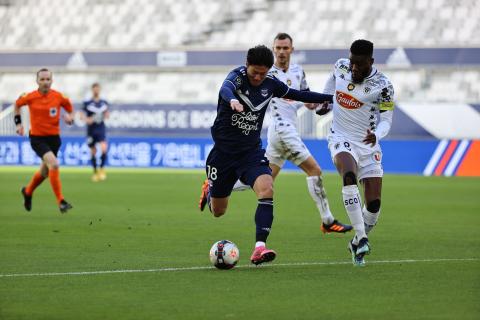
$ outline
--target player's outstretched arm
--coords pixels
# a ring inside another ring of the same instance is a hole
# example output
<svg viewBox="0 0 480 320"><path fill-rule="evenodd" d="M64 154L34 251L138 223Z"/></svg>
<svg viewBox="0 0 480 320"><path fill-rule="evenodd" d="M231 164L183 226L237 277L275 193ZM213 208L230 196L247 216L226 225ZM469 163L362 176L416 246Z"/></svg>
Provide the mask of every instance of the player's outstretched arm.
<svg viewBox="0 0 480 320"><path fill-rule="evenodd" d="M310 103L314 103L333 102L333 95L327 94L318 93L313 91L300 91L293 89L290 88L287 92L282 98L285 98L293 100L305 102Z"/></svg>

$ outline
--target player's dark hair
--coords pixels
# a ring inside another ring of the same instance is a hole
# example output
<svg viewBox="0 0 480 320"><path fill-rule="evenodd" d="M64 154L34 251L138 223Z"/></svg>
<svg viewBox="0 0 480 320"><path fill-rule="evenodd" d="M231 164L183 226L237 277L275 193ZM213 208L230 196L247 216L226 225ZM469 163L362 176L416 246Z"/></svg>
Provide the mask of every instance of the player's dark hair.
<svg viewBox="0 0 480 320"><path fill-rule="evenodd" d="M265 66L269 68L270 69L273 65L274 61L274 57L272 52L269 48L264 45L258 45L254 47L249 49L247 55L247 63L250 65L254 65Z"/></svg>
<svg viewBox="0 0 480 320"><path fill-rule="evenodd" d="M38 70L36 74L37 78L38 78L40 72L48 72L52 73L51 72L50 70L46 68L41 68L43 69Z"/></svg>
<svg viewBox="0 0 480 320"><path fill-rule="evenodd" d="M291 36L289 34L285 33L279 33L275 36L274 41L277 40L282 40L289 39L291 43L292 44L293 44L293 40Z"/></svg>
<svg viewBox="0 0 480 320"><path fill-rule="evenodd" d="M91 87L92 89L96 87L100 87L100 84L98 82L94 82L96 83L93 83Z"/></svg>
<svg viewBox="0 0 480 320"><path fill-rule="evenodd" d="M367 40L361 39L357 40L356 40L351 44L350 51L351 53L355 55L367 56L372 57L373 53L373 43Z"/></svg>

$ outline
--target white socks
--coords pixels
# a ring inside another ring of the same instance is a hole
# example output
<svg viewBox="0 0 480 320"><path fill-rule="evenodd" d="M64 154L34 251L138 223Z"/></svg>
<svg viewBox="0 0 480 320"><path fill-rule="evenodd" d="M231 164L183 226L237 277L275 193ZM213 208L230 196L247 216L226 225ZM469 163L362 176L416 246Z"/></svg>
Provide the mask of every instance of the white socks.
<svg viewBox="0 0 480 320"><path fill-rule="evenodd" d="M371 231L376 224L378 220L380 213L380 209L379 211L375 213L369 212L365 206L363 206L363 217L365 225L365 230L367 234Z"/></svg>
<svg viewBox="0 0 480 320"><path fill-rule="evenodd" d="M356 234L353 240L354 244L358 244L358 241L366 236L365 228L364 223L362 212L361 200L358 189L357 185L347 185L342 188L342 192L344 204L346 210Z"/></svg>
<svg viewBox="0 0 480 320"><path fill-rule="evenodd" d="M325 190L323 186L323 181L321 176L309 176L305 179L307 179L307 184L309 192L313 200L316 204L319 211L323 223L328 225L334 222L334 218L330 210Z"/></svg>
<svg viewBox="0 0 480 320"><path fill-rule="evenodd" d="M239 181L238 179L233 187L233 191L242 191L247 190L252 188L248 185L247 185L240 181L240 178Z"/></svg>

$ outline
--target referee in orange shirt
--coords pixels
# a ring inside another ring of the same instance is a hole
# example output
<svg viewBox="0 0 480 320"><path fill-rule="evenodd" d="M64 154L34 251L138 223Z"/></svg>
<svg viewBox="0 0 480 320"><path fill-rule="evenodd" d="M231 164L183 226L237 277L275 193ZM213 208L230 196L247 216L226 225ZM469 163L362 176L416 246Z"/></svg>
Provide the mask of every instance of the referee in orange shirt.
<svg viewBox="0 0 480 320"><path fill-rule="evenodd" d="M38 71L36 81L38 85L38 89L27 94L23 94L15 103L14 118L17 134L24 136L24 130L20 113L20 108L26 105L29 107L30 115L30 128L29 137L32 148L35 152L42 160L40 170L35 173L27 186L20 189L24 199L24 206L27 211L30 211L32 207L32 196L35 189L48 177L53 191L56 197L59 208L61 213L66 213L73 206L66 201L63 196L59 172L59 164L57 158L57 154L61 144L60 133L60 119L61 107L67 112L64 116L64 121L70 125L73 123L73 107L69 99L64 96L59 92L51 89L52 81L52 72L45 68Z"/></svg>

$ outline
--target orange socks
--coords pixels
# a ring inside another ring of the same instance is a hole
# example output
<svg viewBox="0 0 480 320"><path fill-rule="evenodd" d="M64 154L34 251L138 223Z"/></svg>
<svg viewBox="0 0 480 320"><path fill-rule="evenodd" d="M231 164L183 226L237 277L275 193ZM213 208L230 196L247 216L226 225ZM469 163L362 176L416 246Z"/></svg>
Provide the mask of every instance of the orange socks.
<svg viewBox="0 0 480 320"><path fill-rule="evenodd" d="M65 199L64 198L62 192L62 191L59 170L57 167L57 169L53 169L49 171L49 176L52 189L57 199L57 203L59 204L61 200Z"/></svg>
<svg viewBox="0 0 480 320"><path fill-rule="evenodd" d="M40 171L36 171L31 180L27 186L25 191L27 195L31 196L34 191L45 179L45 177L43 177Z"/></svg>

